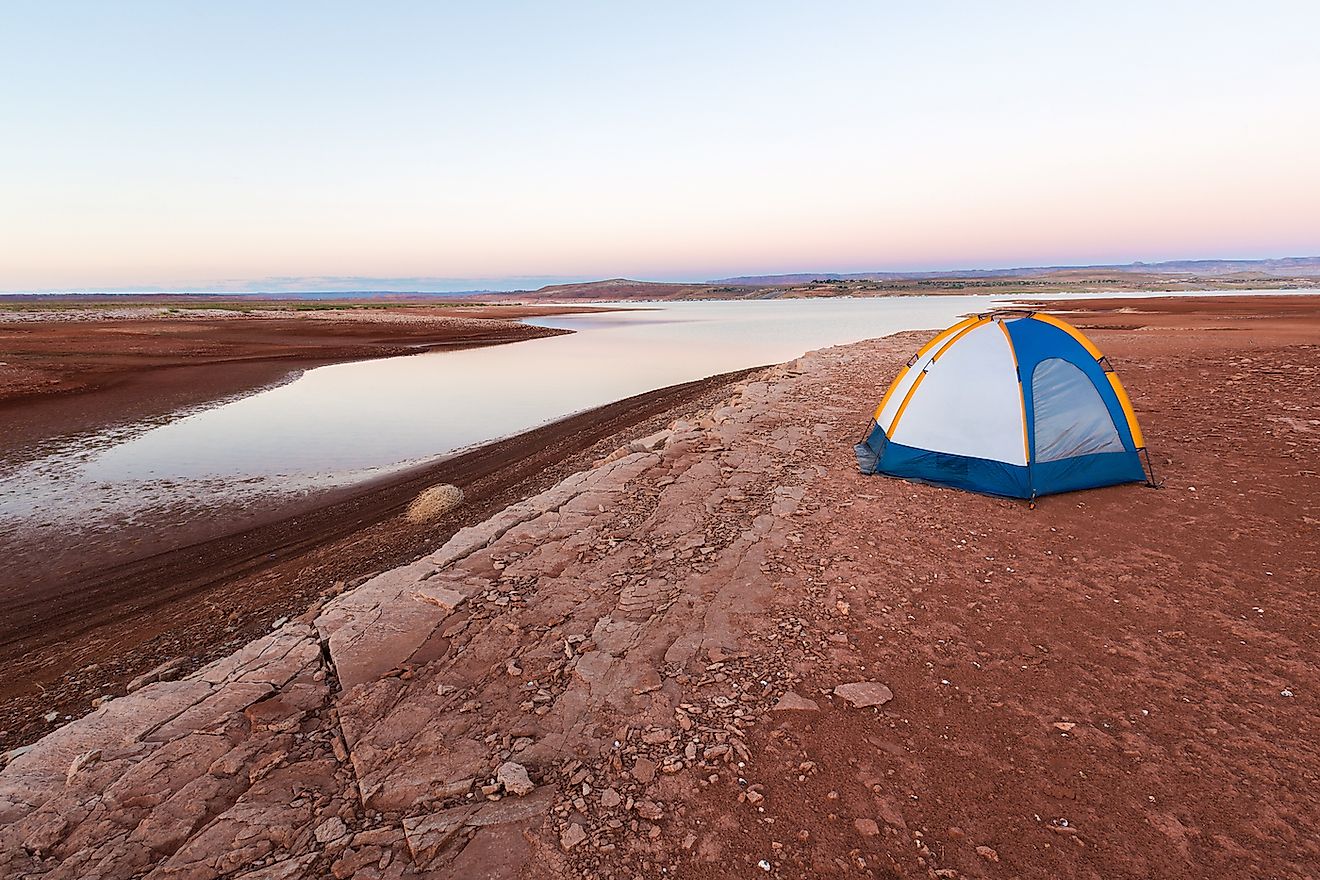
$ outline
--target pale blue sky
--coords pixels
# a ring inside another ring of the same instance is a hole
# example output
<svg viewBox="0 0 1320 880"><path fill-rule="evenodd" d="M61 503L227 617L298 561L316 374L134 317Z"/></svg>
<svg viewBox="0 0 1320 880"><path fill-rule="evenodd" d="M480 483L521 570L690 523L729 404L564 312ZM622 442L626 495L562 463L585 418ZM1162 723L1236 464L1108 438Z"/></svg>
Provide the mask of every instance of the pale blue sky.
<svg viewBox="0 0 1320 880"><path fill-rule="evenodd" d="M1320 4L1312 3L1042 3L310 3L64 2L0 3L0 290L247 284L330 287L335 277L445 279L459 287L512 276L694 278L771 272L991 266L1320 253Z"/></svg>

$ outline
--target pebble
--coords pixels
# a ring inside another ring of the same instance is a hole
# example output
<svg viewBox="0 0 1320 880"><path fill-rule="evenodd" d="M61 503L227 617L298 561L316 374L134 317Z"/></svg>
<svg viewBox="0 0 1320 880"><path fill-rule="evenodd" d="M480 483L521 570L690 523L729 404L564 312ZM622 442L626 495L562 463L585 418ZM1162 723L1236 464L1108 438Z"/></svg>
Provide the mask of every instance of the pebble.
<svg viewBox="0 0 1320 880"><path fill-rule="evenodd" d="M330 817L317 826L314 833L316 840L323 845L338 839L346 834L348 828L340 817Z"/></svg>
<svg viewBox="0 0 1320 880"><path fill-rule="evenodd" d="M865 837L872 837L878 835L880 831L878 824L874 820L867 818L857 818L853 823L855 828L859 834Z"/></svg>
<svg viewBox="0 0 1320 880"><path fill-rule="evenodd" d="M887 686L882 683L874 681L863 681L843 684L835 687L833 693L859 708L884 705L893 699L893 693Z"/></svg>
<svg viewBox="0 0 1320 880"><path fill-rule="evenodd" d="M563 849L567 851L572 849L582 843L587 839L587 834L580 823L573 822L561 835L560 841Z"/></svg>
<svg viewBox="0 0 1320 880"><path fill-rule="evenodd" d="M781 697L771 709L776 712L785 711L808 711L812 712L819 711L819 707L817 703L790 690Z"/></svg>
<svg viewBox="0 0 1320 880"><path fill-rule="evenodd" d="M657 821L663 818L664 814L663 810L657 803L647 800L643 800L636 803L634 809L640 817L648 820Z"/></svg>
<svg viewBox="0 0 1320 880"><path fill-rule="evenodd" d="M497 769L496 779L503 787L505 791L518 796L523 796L534 790L535 786L531 781L524 766L516 762L506 762Z"/></svg>
<svg viewBox="0 0 1320 880"><path fill-rule="evenodd" d="M640 757L635 760L631 773L633 777L643 784L649 784L654 780L657 770L657 766L655 762L647 758Z"/></svg>

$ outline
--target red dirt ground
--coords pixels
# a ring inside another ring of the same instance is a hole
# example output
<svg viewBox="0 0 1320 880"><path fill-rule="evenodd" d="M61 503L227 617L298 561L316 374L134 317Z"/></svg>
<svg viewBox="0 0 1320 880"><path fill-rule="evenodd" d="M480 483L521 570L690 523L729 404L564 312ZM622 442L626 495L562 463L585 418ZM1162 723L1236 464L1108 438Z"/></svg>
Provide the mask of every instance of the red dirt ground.
<svg viewBox="0 0 1320 880"><path fill-rule="evenodd" d="M685 877L756 876L759 859L771 861L774 876L1189 878L1311 878L1320 876L1319 618L1320 582L1320 297L1228 297L1055 303L1108 354L1133 397L1163 488L1117 487L1042 499L1038 507L852 474L844 448L828 461L822 496L852 506L794 564L815 567L852 606L847 618L804 607L805 629L832 662L811 663L803 693L827 704L820 691L852 676L885 680L897 697L878 714L842 708L773 719L752 742L766 813L730 805L725 781L694 802L695 820L721 833L718 863L694 863L675 845L652 860ZM896 363L857 377L858 413L880 394ZM859 831L855 819L878 822L874 837ZM847 635L842 645L822 640L828 633Z"/></svg>

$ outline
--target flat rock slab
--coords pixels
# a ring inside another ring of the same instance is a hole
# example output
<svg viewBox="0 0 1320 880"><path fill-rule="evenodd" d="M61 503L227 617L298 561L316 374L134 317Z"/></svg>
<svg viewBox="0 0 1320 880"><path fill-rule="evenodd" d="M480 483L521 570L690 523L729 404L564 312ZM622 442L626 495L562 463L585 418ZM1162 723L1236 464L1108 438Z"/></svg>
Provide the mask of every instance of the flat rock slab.
<svg viewBox="0 0 1320 880"><path fill-rule="evenodd" d="M820 710L817 703L792 691L787 691L772 708L772 711L804 711L815 712Z"/></svg>
<svg viewBox="0 0 1320 880"><path fill-rule="evenodd" d="M852 705L859 708L884 705L892 700L894 695L890 689L882 683L873 681L865 681L838 685L833 690L834 695L845 699Z"/></svg>

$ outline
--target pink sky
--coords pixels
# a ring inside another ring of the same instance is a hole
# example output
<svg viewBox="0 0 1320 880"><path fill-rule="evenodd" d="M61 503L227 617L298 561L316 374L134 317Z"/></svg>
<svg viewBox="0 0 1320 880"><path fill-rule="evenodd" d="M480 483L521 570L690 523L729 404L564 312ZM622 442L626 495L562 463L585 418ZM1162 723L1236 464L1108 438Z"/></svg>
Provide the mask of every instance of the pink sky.
<svg viewBox="0 0 1320 880"><path fill-rule="evenodd" d="M281 277L431 278L482 281L516 276L706 278L776 272L954 268L1320 254L1320 54L1309 44L1320 23L1314 4L1116 4L1082 12L1044 3L992 8L934 2L916 10L843 2L827 16L798 4L674 5L664 11L593 6L425 7L387 12L238 3L199 22L195 9L169 4L126 11L42 4L12 16L13 50L0 56L0 80L22 86L0 94L10 134L0 145L0 290L136 287L192 288ZM62 45L56 65L41 46Z"/></svg>

